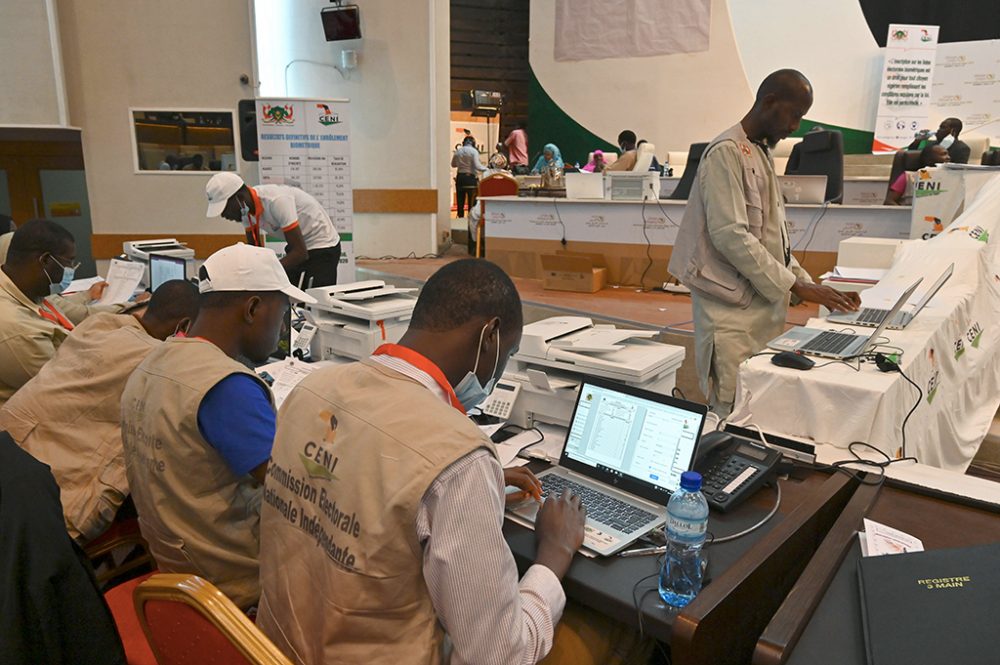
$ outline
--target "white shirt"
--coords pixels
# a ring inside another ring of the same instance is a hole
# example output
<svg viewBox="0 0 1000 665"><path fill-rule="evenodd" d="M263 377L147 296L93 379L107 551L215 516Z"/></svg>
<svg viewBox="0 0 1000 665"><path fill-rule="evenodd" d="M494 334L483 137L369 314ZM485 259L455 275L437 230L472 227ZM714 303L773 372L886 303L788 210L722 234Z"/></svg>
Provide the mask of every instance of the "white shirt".
<svg viewBox="0 0 1000 665"><path fill-rule="evenodd" d="M502 533L504 504L503 470L497 459L485 449L478 449L454 462L434 480L421 502L414 527L423 548L423 573L435 611L451 642L451 665L532 665L545 656L552 647L554 629L565 607L565 595L559 580L549 568L538 564L532 565L519 582L516 564ZM388 355L377 355L370 358L421 383L450 406L446 393L431 376L402 359Z"/></svg>
<svg viewBox="0 0 1000 665"><path fill-rule="evenodd" d="M458 174L469 175L475 175L480 171L488 170L481 164L479 153L475 148L469 145L464 145L456 150L451 161L451 166L457 168Z"/></svg>
<svg viewBox="0 0 1000 665"><path fill-rule="evenodd" d="M301 189L287 185L268 184L256 186L252 188L261 202L260 221L263 230L271 232L291 230L297 225L301 230L307 250L315 250L337 246L340 241L339 235L328 214L316 199ZM249 219L244 220L245 227L249 229L256 215L251 214Z"/></svg>

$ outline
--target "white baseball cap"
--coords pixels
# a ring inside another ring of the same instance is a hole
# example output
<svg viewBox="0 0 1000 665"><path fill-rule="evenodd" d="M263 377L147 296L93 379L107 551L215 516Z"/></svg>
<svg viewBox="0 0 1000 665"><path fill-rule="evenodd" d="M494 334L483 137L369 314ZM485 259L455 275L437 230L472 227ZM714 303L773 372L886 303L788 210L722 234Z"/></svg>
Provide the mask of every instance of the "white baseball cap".
<svg viewBox="0 0 1000 665"><path fill-rule="evenodd" d="M252 246L242 242L219 250L206 259L202 267L206 276L199 281L199 293L235 291L280 291L286 294L292 302L316 303L316 299L292 285L276 255L271 249Z"/></svg>
<svg viewBox="0 0 1000 665"><path fill-rule="evenodd" d="M221 215L229 199L240 189L245 185L243 179L237 174L230 172L221 172L212 176L206 186L206 193L208 200L207 217L212 218Z"/></svg>

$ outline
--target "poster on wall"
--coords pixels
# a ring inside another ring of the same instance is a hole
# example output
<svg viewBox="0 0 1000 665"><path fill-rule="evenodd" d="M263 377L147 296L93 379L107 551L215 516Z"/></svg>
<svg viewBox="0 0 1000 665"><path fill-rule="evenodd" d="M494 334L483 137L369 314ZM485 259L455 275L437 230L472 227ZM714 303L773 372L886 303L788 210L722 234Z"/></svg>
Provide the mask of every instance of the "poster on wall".
<svg viewBox="0 0 1000 665"><path fill-rule="evenodd" d="M1000 146L1000 40L984 40L980 41L947 43L938 46L930 109L930 128L935 129L945 118L956 117L963 121L963 135L976 135L989 137L991 146ZM972 155L971 162L978 163L980 155Z"/></svg>
<svg viewBox="0 0 1000 665"><path fill-rule="evenodd" d="M353 247L353 197L351 179L349 100L271 98L256 100L257 126L259 150L259 172L261 184L285 184L298 187L315 197L327 212L340 234L342 250L337 283L355 282L355 257Z"/></svg>
<svg viewBox="0 0 1000 665"><path fill-rule="evenodd" d="M890 24L888 35L872 152L877 153L894 152L909 145L918 131L927 127L938 34L938 26Z"/></svg>

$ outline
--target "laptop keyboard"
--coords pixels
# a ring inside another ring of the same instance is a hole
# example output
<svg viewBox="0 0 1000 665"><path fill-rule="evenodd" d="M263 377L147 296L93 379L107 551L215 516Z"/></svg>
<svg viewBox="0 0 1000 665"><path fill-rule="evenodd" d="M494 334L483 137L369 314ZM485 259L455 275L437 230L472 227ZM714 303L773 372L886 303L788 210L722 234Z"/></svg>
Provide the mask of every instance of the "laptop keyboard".
<svg viewBox="0 0 1000 665"><path fill-rule="evenodd" d="M587 517L601 524L609 526L626 534L630 534L651 521L657 519L655 515L630 504L556 474L549 474L541 478L543 497L560 495L568 489L579 496L587 511Z"/></svg>
<svg viewBox="0 0 1000 665"><path fill-rule="evenodd" d="M836 354L840 354L847 348L856 341L857 336L852 334L842 333L830 331L826 331L818 335L799 348L802 351L809 351Z"/></svg>
<svg viewBox="0 0 1000 665"><path fill-rule="evenodd" d="M888 315L891 310L868 308L863 308L856 317L857 322L871 324L881 324Z"/></svg>

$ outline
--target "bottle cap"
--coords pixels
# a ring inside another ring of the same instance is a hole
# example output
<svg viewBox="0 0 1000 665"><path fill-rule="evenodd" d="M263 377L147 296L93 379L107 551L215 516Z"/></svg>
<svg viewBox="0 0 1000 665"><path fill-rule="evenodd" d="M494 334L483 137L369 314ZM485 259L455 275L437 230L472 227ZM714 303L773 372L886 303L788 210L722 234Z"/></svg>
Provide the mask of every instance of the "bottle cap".
<svg viewBox="0 0 1000 665"><path fill-rule="evenodd" d="M702 477L700 473L693 471L687 471L682 473L681 478L681 488L692 492L700 490L702 483Z"/></svg>

